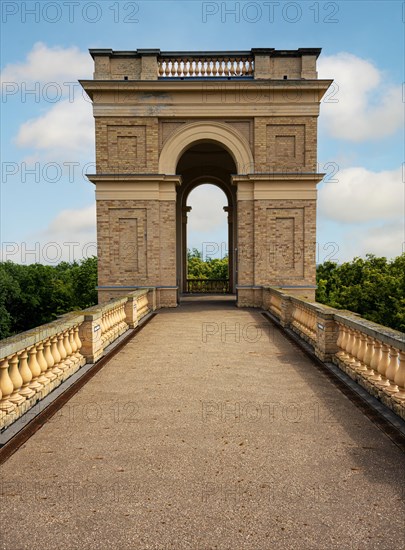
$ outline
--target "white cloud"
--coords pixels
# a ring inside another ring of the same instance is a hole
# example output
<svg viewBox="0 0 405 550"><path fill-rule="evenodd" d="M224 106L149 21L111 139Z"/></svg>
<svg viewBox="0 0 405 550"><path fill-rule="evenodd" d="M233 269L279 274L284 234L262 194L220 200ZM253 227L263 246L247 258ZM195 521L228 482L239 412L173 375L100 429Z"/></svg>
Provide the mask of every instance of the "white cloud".
<svg viewBox="0 0 405 550"><path fill-rule="evenodd" d="M91 105L82 98L72 102L64 100L56 104L44 114L36 118L28 120L20 126L16 139L16 144L20 147L31 148L36 151L42 153L42 157L56 161L69 161L79 158L92 158L92 151L94 147L94 124Z"/></svg>
<svg viewBox="0 0 405 550"><path fill-rule="evenodd" d="M359 243L360 249L364 251L364 253L372 253L378 256L385 256L389 258L396 257L405 251L404 246L404 223L399 222L395 223L389 223L364 230L359 236Z"/></svg>
<svg viewBox="0 0 405 550"><path fill-rule="evenodd" d="M373 172L361 167L353 167L339 171L333 179L337 181L327 181L319 190L319 199L318 203L319 213L323 218L345 223L359 223L373 221L381 222L385 220L389 222L404 218L404 185L401 168L391 171Z"/></svg>
<svg viewBox="0 0 405 550"><path fill-rule="evenodd" d="M92 115L92 105L76 79L92 77L93 62L88 52L82 52L76 47L63 48L59 46L51 47L38 41L27 55L25 61L6 65L1 74L2 83L14 83L14 88L2 86L3 91L8 95L7 99L19 99L23 102L30 100L39 103L42 111L40 115L27 121L20 125L15 140L17 146L32 149L25 160L31 163L39 161L68 162L80 160L92 160L94 156L94 123ZM25 90L36 90L35 94L25 95Z"/></svg>
<svg viewBox="0 0 405 550"><path fill-rule="evenodd" d="M39 263L55 265L63 261L75 261L92 256L97 255L96 232L96 208L94 204L83 208L75 209L67 209L60 211L48 225L41 231L30 233L25 240L18 243L3 243L0 256L3 261L10 260L14 262L24 264Z"/></svg>
<svg viewBox="0 0 405 550"><path fill-rule="evenodd" d="M318 73L320 78L331 78L335 80L333 87L326 95L322 103L322 115L319 122L331 136L356 142L383 138L392 134L403 125L404 109L401 86L389 84L384 73L377 68L369 61L345 52L330 56L321 56L318 62Z"/></svg>
<svg viewBox="0 0 405 550"><path fill-rule="evenodd" d="M89 233L94 234L96 225L96 209L95 205L93 205L80 209L67 209L62 211L54 218L45 231L45 235L52 237L63 235L76 236L86 235Z"/></svg>
<svg viewBox="0 0 405 550"><path fill-rule="evenodd" d="M24 61L25 62L9 64L5 66L1 73L1 81L18 83L29 82L57 82L61 84L64 82L76 82L78 78L91 78L92 72L93 62L88 52L81 52L78 47L63 48L58 46L50 48L45 44L41 42L36 42Z"/></svg>
<svg viewBox="0 0 405 550"><path fill-rule="evenodd" d="M209 233L213 231L220 230L227 227L227 215L222 208L228 204L227 199L223 191L217 187L213 185L204 184L199 186L190 193L187 203L187 205L192 207L192 211L188 215L188 230L196 232Z"/></svg>
<svg viewBox="0 0 405 550"><path fill-rule="evenodd" d="M394 258L401 254L405 249L404 224L400 221L390 223L380 224L371 227L355 226L343 234L334 257L341 263L346 261L350 261L355 257L364 257L370 253L380 257Z"/></svg>

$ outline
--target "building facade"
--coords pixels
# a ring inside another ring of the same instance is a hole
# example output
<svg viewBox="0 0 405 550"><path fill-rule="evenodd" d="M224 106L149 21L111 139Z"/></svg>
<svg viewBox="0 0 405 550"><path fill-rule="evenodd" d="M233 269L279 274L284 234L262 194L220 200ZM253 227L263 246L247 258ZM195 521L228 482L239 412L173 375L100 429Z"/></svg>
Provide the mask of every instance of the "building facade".
<svg viewBox="0 0 405 550"><path fill-rule="evenodd" d="M316 277L316 186L324 176L317 168L317 121L321 100L332 81L317 79L316 62L321 49L301 48L297 50L252 49L246 52L162 52L158 50L116 51L102 49L90 50L95 65L94 79L80 82L92 100L95 120L96 150L96 174L87 175L95 185L96 196L99 269L99 301L103 302L140 287L156 287L158 307L172 307L177 305L180 295L187 290L186 279L188 194L201 183L211 183L221 188L226 195L229 233L229 292L236 293L238 306L260 306L262 287L276 286L309 298L314 298Z"/></svg>

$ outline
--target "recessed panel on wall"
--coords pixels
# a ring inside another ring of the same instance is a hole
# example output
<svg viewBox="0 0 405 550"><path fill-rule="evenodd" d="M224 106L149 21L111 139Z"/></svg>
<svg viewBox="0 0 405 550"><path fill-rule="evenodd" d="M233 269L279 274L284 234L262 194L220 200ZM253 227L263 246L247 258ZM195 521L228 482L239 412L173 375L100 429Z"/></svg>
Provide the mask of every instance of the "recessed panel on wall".
<svg viewBox="0 0 405 550"><path fill-rule="evenodd" d="M108 165L111 171L118 173L133 172L141 172L146 171L146 126L126 126L108 125Z"/></svg>
<svg viewBox="0 0 405 550"><path fill-rule="evenodd" d="M119 280L135 284L134 277L141 278L147 276L146 222L146 209L135 209L111 208L109 212L110 250L110 263L112 275Z"/></svg>
<svg viewBox="0 0 405 550"><path fill-rule="evenodd" d="M304 259L305 251L304 228L304 208L269 208L267 211L267 233L269 240L268 244L269 248L269 266L272 276L295 279L304 278Z"/></svg>
<svg viewBox="0 0 405 550"><path fill-rule="evenodd" d="M294 172L301 171L305 166L306 161L305 156L305 124L267 124L267 162L269 171L284 172Z"/></svg>

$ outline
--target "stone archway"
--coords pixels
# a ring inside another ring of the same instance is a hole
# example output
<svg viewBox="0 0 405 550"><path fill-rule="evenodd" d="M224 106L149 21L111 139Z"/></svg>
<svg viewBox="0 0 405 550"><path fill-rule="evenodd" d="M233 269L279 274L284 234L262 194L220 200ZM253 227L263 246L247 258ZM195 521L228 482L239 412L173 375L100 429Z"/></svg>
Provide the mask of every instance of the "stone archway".
<svg viewBox="0 0 405 550"><path fill-rule="evenodd" d="M229 281L230 292L235 293L237 281L237 267L235 257L235 245L237 241L236 231L237 225L237 187L232 185L232 176L254 172L254 162L250 146L243 136L229 124L213 121L203 121L184 124L174 132L166 141L161 151L159 161L159 172L166 175L173 174L181 175L182 183L177 189L176 212L177 221L176 228L176 243L177 269L176 283L179 289L179 294L185 291L186 279L186 260L187 246L186 242L187 228L187 216L186 199L193 188L203 183L212 183L222 189L227 197L228 203L226 209L228 216ZM211 153L207 151L205 157L205 167L203 172L190 168L183 171L182 160L194 150L204 144L211 144ZM223 152L223 158L228 157L228 170L221 169L216 162L212 163L212 153L214 149Z"/></svg>
<svg viewBox="0 0 405 550"><path fill-rule="evenodd" d="M181 176L182 184L177 188L176 199L176 254L177 258L176 267L176 279L180 294L187 292L187 221L189 209L187 201L192 190L202 184L213 184L223 191L226 204L222 204L227 214L228 232L227 236L229 271L229 293L234 294L236 289L237 266L235 260L235 244L237 240L236 232L237 224L237 188L232 183L232 178L236 171L236 165L230 153L223 147L211 141L206 141L192 144L181 156L176 167L176 173Z"/></svg>
<svg viewBox="0 0 405 550"><path fill-rule="evenodd" d="M98 250L98 287L100 303L142 287L155 287L158 307L176 307L181 284L178 263L178 228L183 216L179 200L180 194L202 177L226 186L233 195L233 211L228 213L233 223L235 267L235 288L238 306L259 306L262 302L262 290L270 285L288 289L292 292L313 296L316 286L316 186L324 176L317 172L317 124L320 102L331 81L317 79L316 64L320 49L302 48L295 50L254 49L249 52L163 52L159 50L142 50L119 52L101 49L91 51L95 64L95 80L80 81L93 102L96 131L96 173L87 175L96 186ZM231 161L224 173L217 164L194 173L181 163L193 148L204 147L212 147L204 159L209 161L215 150Z"/></svg>
<svg viewBox="0 0 405 550"><path fill-rule="evenodd" d="M249 145L245 139L238 131L228 124L216 122L196 122L183 125L171 135L165 143L160 154L159 163L159 173L164 174L175 174L178 162L183 153L193 145L202 142L214 142L222 146L232 157L235 163L238 175L248 174L254 172L254 163L252 153Z"/></svg>

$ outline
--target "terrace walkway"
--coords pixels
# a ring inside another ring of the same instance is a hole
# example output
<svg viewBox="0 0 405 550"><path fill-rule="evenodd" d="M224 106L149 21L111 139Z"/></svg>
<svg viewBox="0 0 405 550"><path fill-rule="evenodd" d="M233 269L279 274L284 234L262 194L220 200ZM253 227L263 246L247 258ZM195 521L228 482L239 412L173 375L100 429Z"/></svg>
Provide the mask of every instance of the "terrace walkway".
<svg viewBox="0 0 405 550"><path fill-rule="evenodd" d="M256 310L238 309L230 302L208 303L184 302L176 310L162 310L112 360L59 411L54 417L1 466L0 548L9 550L32 549L174 549L250 549L254 550L303 549L405 549L404 457L399 448L347 399L307 356Z"/></svg>

